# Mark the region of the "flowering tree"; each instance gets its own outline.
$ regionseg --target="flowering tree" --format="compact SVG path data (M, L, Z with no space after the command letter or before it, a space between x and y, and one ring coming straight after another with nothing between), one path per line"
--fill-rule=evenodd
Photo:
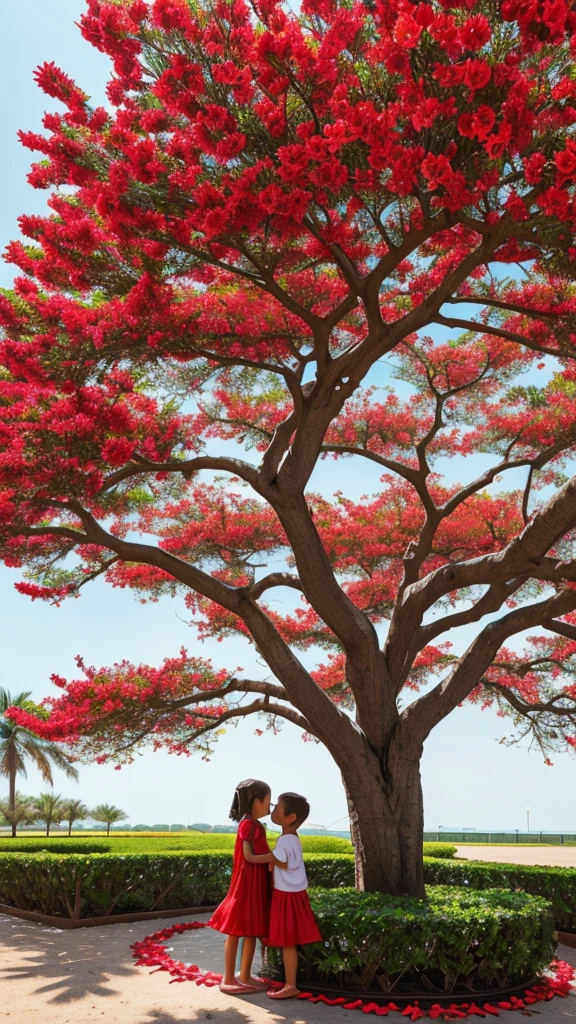
M123 759L148 740L178 752L205 749L224 724L254 714L273 724L285 719L327 746L342 774L350 805L360 887L423 895L420 756L430 730L466 699L493 706L546 749L576 744L576 478L568 475L576 437L576 293L574 288L576 143L575 13L565 0L450 1L304 0L298 16L271 0L153 0L90 0L80 26L86 39L113 59L108 108L92 108L80 88L52 64L38 69L39 85L67 109L45 117L46 136L22 133L22 143L45 156L29 175L33 186L50 190L50 215L20 218L25 242L11 243L8 257L23 273L2 299L0 513L4 563L27 568L20 592L59 601L99 575L148 599L181 592L202 636L243 636L253 643L270 670L268 680L250 679L182 652L157 669L125 663L66 682L43 722L20 708L12 718L48 738L71 742L84 756ZM320 459L333 460L338 481L343 458L370 462L382 471L379 493L354 503L343 492L331 500L310 490L310 478ZM441 476L442 461L453 454L484 457L482 472L461 486ZM388 354L405 391L381 394L370 386L370 370ZM475 623L475 638L459 657L447 645L448 630ZM512 637L529 630L528 647L519 655ZM299 655L324 649L315 670ZM244 445L244 459L227 454L230 440ZM270 594L295 599L281 612Z

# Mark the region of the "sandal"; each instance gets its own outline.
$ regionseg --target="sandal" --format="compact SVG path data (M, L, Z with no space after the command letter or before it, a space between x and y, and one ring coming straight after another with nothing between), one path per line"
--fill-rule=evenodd
M241 983L233 983L225 985L221 984L219 989L222 994L231 995L243 995L258 992L262 990L255 986L245 985Z
M284 989L278 990L269 990L266 994L268 998L278 1000L297 998L300 994L300 990L294 988L289 990L287 994L283 994L285 990Z

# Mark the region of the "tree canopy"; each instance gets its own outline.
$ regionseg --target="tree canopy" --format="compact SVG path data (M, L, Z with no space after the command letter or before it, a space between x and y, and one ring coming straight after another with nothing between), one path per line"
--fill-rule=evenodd
M45 723L16 710L13 717L44 735L82 744L90 756L124 758L146 740L179 752L205 746L226 721L257 713L273 724L285 718L331 749L356 805L352 779L361 760L389 797L401 758L416 757L431 729L465 699L496 706L546 749L576 745L576 477L570 476L576 435L576 202L576 13L565 0L521 0L412 3L407 0L304 0L299 13L271 1L88 0L82 34L113 61L107 108L93 108L81 88L51 63L38 69L37 81L66 111L43 119L47 134L21 133L22 143L44 157L30 172L31 184L50 191L48 215L21 217L23 239L7 250L20 275L2 298L0 510L2 555L7 565L25 567L22 593L59 602L99 575L148 599L181 592L201 636L242 635L255 644L271 675L262 681L182 652L157 668L124 663L65 682ZM342 486L344 459L367 460L382 472L378 493L353 501ZM336 460L334 498L313 491L310 477L321 459ZM382 358L392 359L400 386L381 393L369 376ZM459 485L444 471L448 456L462 456L481 469ZM486 620L459 656L449 647L448 630ZM520 655L511 638L528 629L533 635ZM271 596L278 588L295 606L280 610ZM301 652L319 652L316 670L308 670ZM229 454L231 441L244 446L243 458Z

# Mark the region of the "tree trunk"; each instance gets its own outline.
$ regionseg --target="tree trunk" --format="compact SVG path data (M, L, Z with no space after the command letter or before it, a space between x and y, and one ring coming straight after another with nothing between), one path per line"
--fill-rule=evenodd
M69 829L68 834L69 838L71 836L72 826L72 821L70 821L69 824Z
M353 773L343 772L349 807L352 839L356 861L356 887L360 890L425 898L423 872L423 806L420 773L420 753L400 751L391 745L386 759L384 772L377 757L371 758L371 764L359 763Z
M50 824L48 821L46 824L46 836L49 837L50 831Z
M12 814L14 815L16 800L16 770L12 765L10 766L9 781L9 803ZM13 816L11 831L12 838L16 838L17 834L17 827Z
M107 836L109 836L110 832L110 823L107 823Z

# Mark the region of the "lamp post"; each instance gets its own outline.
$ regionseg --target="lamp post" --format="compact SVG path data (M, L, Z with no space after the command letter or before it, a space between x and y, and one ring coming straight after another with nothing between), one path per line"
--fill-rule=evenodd
M527 823L527 831L529 835L530 829L530 807L528 806L526 807Z

